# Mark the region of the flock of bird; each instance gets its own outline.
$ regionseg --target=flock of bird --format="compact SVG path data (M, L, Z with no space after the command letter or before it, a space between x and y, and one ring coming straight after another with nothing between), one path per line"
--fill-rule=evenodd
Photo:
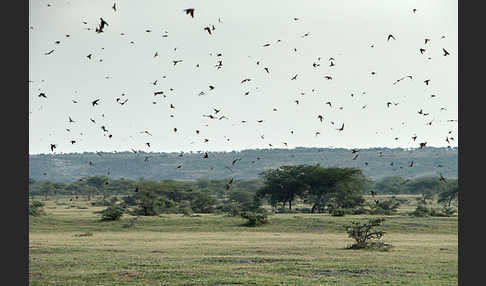
M229 120L230 114L223 114L222 108L213 108L212 112L205 114L200 115L213 120ZM106 33L110 33L110 25L108 21L100 17L96 27L94 27L94 32L98 34ZM216 57L216 64L213 66L218 70L222 69L223 65L222 53L213 53L209 54ZM202 32L207 33L210 38L215 33L216 27L214 24L202 26ZM398 85L403 81L409 80L411 81L415 80L414 75L405 75L390 84L394 86ZM123 107L129 100L123 92L120 96L116 97L114 101ZM345 126L344 122L339 124L332 121L329 122L337 132L345 132ZM193 8L188 8L181 11L191 18L197 18L197 10ZM425 38L423 47L418 47L418 52L421 56L426 52L428 43L431 42L431 38ZM102 106L103 102L101 98L97 98L89 102L92 108L98 108ZM153 91L153 97L161 96L166 99L169 94L166 90L157 90ZM110 139L114 136L105 125L100 126L103 135ZM323 63L322 57L318 57L312 64L312 68L318 69ZM212 84L208 84L208 89L199 92L198 96L202 96L217 88ZM48 102L49 98L47 91L40 91L37 97ZM339 62L333 57L329 57L328 62L329 68L334 68ZM353 148L351 156L351 160L359 160L359 150ZM454 139L450 134L454 131L450 130L445 136L445 141L450 145ZM387 101L383 104L388 108L399 105L400 102ZM63 143L50 143L49 150L53 152ZM252 78L243 77L240 82L241 85L248 85L252 80ZM326 119L325 114L319 114L314 117L322 124ZM389 34L384 40L388 41L400 41L393 34ZM181 63L185 64L184 59L175 59L171 61L174 67ZM426 112L422 109L417 111L418 115L422 117L429 116L431 112ZM451 54L446 48L442 48L440 55L446 57ZM296 73L289 77L289 81L295 81L299 79L299 73ZM56 48L44 53L45 56L54 56ZM417 147L422 148L426 147L427 141L418 142ZM333 81L333 74L323 76L324 80ZM143 130L138 133L150 136L153 136L149 130ZM330 100L322 104L329 106L329 108L336 108ZM78 121L68 116L68 124L74 124ZM234 167L242 158L236 158L230 163ZM264 65L263 69L267 74L271 74L270 67ZM201 159L207 159L211 154L204 151ZM432 80L427 78L422 83L427 86L430 85ZM118 13L116 2L112 6L113 13ZM93 60L93 53L86 54L87 60ZM158 83L158 78L149 84L156 87ZM272 46L271 43L265 43L260 47L265 48ZM195 129L194 131L197 136L201 135L201 129ZM226 184L226 189L230 189L233 179ZM68 143L72 145L77 143L76 139L71 139ZM410 138L415 142L419 137L415 134ZM311 33L307 32L302 34L302 38L308 37ZM204 143L210 143L210 138L202 138ZM170 102L169 109L176 109L175 105ZM258 119L255 123L263 123L266 119ZM96 125L96 119L89 118L90 122ZM411 161L407 167L413 168L414 161ZM151 142L145 142L146 147L151 148ZM161 37L168 37L168 33L166 30ZM432 126L434 118L426 124ZM217 19L218 24L223 24L221 18ZM263 65L261 61L257 61L256 65L261 66ZM300 100L294 100L296 105L301 104ZM318 137L321 133L317 130L314 135ZM442 182L446 181L441 173L440 178ZM150 157L146 156L143 161L148 162ZM160 56L156 51L153 56L154 58ZM145 33L151 33L152 29L146 29ZM78 100L72 100L73 104L79 104ZM178 128L173 128L174 133L178 133ZM175 168L179 169L183 167L182 163ZM287 142L281 142L284 146L288 147ZM441 107L440 111L447 110L446 107ZM247 123L247 120L241 120L241 124ZM377 72L373 71L370 75L375 76ZM417 13L417 9L413 9L412 14ZM59 45L61 41L55 41L54 44ZM249 95L250 91L246 91L243 95ZM368 105L363 105L360 109L365 109ZM368 166L368 162L363 162L363 166ZM299 18L293 18L293 21L299 21ZM173 92L174 88L170 88L168 92ZM82 25L89 25L83 20ZM275 147L270 142L268 147ZM273 108L274 113L278 111L277 108ZM344 107L340 106L338 110L343 110ZM454 123L458 120L447 120ZM294 134L294 130L290 130L290 134ZM139 152L135 149L131 150L135 153ZM72 132L68 127L65 131ZM374 49L374 43L369 47ZM297 52L297 47L292 49ZM259 136L264 140L264 135ZM382 155L380 150L377 155ZM183 152L178 156L183 157ZM89 165L94 165L91 160ZM87 30L93 30L88 26ZM66 38L71 37L67 33ZM29 84L35 82L29 80ZM352 92L351 97L356 96ZM158 104L154 100L152 104ZM231 139L225 137L228 142ZM400 138L396 137L393 139L397 140ZM282 41L277 39L277 43ZM33 25L29 28L34 29ZM134 44L133 40L129 43ZM194 65L198 68L199 64ZM446 38L443 35L441 39ZM123 36L124 32L119 35ZM165 74L162 79L166 78ZM435 97L434 93L431 97Z

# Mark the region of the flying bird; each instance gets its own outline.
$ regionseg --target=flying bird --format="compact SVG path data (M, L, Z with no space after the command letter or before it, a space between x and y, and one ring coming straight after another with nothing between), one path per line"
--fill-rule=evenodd
M54 49L46 53L45 54L45 55L49 55L53 53L54 51Z
M296 79L298 75L297 73L296 75L291 78L291 80L296 80Z
M109 26L109 24L102 18L100 18L100 23L99 27L96 28L96 32L99 33L105 32L103 30L105 26Z
M42 92L37 96L40 97L47 98L46 94Z
M389 34L387 40L388 41L391 39L396 40L394 36L391 34Z
M447 56L451 53L448 52L443 48L444 55L442 56Z
M112 7L112 8L116 13L116 2L115 2Z
M98 103L100 99L95 99L97 100L92 101L92 106L98 105Z
M55 144L50 144L50 148L52 152L53 152L56 147L57 149L57 145Z
M423 82L427 85L429 85L430 79L428 79Z
M344 130L344 122L342 126L342 127L335 130L342 131Z
M190 8L182 10L188 15L190 15L193 19L194 17L194 8Z
M204 27L203 30L206 30L211 36L212 34L210 27Z
M439 180L444 183L446 183L447 182L445 178L441 175L443 174L440 174L440 176Z

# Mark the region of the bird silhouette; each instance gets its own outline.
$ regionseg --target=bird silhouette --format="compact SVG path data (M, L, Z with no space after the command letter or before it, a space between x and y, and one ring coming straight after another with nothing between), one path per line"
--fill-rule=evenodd
M426 50L427 49L420 48L419 50L422 55Z
M324 77L328 80L332 80L332 77L327 75L327 76Z
M98 105L98 103L100 100L101 99L97 99L93 101L92 102L92 106Z
M426 79L428 80L424 80L424 83L427 85L429 85L430 79Z
M40 97L47 98L46 94L42 92L37 96Z
M116 13L116 2L115 2L112 7L112 8Z
M440 176L439 180L444 183L446 183L447 182L445 178L441 175L443 174L440 174Z
M104 26L109 26L109 24L102 18L100 18L100 22L99 27L96 28L96 32L99 33L105 32L104 31L103 29L106 27Z
M49 55L53 53L54 51L54 49L50 51L45 53L45 55Z
M188 15L190 15L193 19L194 17L194 8L190 8L182 10Z
M296 75L292 77L291 80L296 80L298 75L299 74L294 74Z
M396 40L394 36L391 34L389 34L387 38L387 42L388 41L391 39Z
M73 123L76 121L72 120L72 119L69 115L68 118L69 116L69 123Z
M322 123L323 119L323 116L322 115L318 115L317 117Z
M204 27L203 30L205 30L210 34L208 35L212 35L212 33L210 27Z
M450 53L443 48L443 52L444 52L443 56L448 56Z
M344 130L344 122L342 126L342 127L335 130L342 131Z
M56 147L57 149L57 145L55 144L50 144L50 148L52 152L53 152Z

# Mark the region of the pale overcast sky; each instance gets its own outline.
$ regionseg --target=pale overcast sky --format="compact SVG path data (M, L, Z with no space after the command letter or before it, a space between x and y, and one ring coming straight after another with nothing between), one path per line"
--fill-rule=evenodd
M427 142L427 146L447 146L446 137L452 137L451 146L457 146L457 122L458 106L458 35L457 0L411 1L281 1L190 1L119 1L29 1L29 124L29 154L51 153L50 144L58 144L54 153L140 150L157 152L238 150L256 148L288 147L333 147L356 148L379 147L418 147L419 142ZM108 23L103 33L95 33L101 17ZM195 8L194 19L182 11L187 8ZM215 28L210 36L203 28L212 24ZM393 86L394 81L411 74L413 79L406 78ZM91 104L94 99L101 99L96 107ZM210 114L218 117L214 119L202 116ZM166 96L153 95L162 90ZM386 40L390 33L397 39ZM444 57L443 47L451 54ZM214 67L222 59L222 68ZM174 67L173 60L183 60ZM335 130L344 124L343 132ZM48 98L38 97L42 91ZM240 83L246 77L252 81ZM222 110L215 115L213 108ZM116 2L117 12L111 8ZM140 132L148 130L152 136ZM423 82L430 79L429 86Z

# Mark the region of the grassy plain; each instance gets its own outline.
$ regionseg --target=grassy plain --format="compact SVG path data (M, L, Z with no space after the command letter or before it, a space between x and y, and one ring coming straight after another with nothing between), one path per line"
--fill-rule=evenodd
M346 249L352 242L341 227L353 220L372 216L354 216L334 217L324 214L281 214L271 215L269 224L254 228L245 227L241 218L210 214L203 214L190 217L176 214L164 215L157 217L140 217L138 223L132 228L121 227L131 216L125 214L119 222L101 222L94 212L105 208L92 206L86 201L69 202L67 198L46 201L46 216L30 217L29 230L29 267L30 285L442 285L458 285L458 217L433 217L417 218L404 215L415 208L406 204L397 215L387 216L382 229L386 231L384 242L393 244L393 248L388 251Z

